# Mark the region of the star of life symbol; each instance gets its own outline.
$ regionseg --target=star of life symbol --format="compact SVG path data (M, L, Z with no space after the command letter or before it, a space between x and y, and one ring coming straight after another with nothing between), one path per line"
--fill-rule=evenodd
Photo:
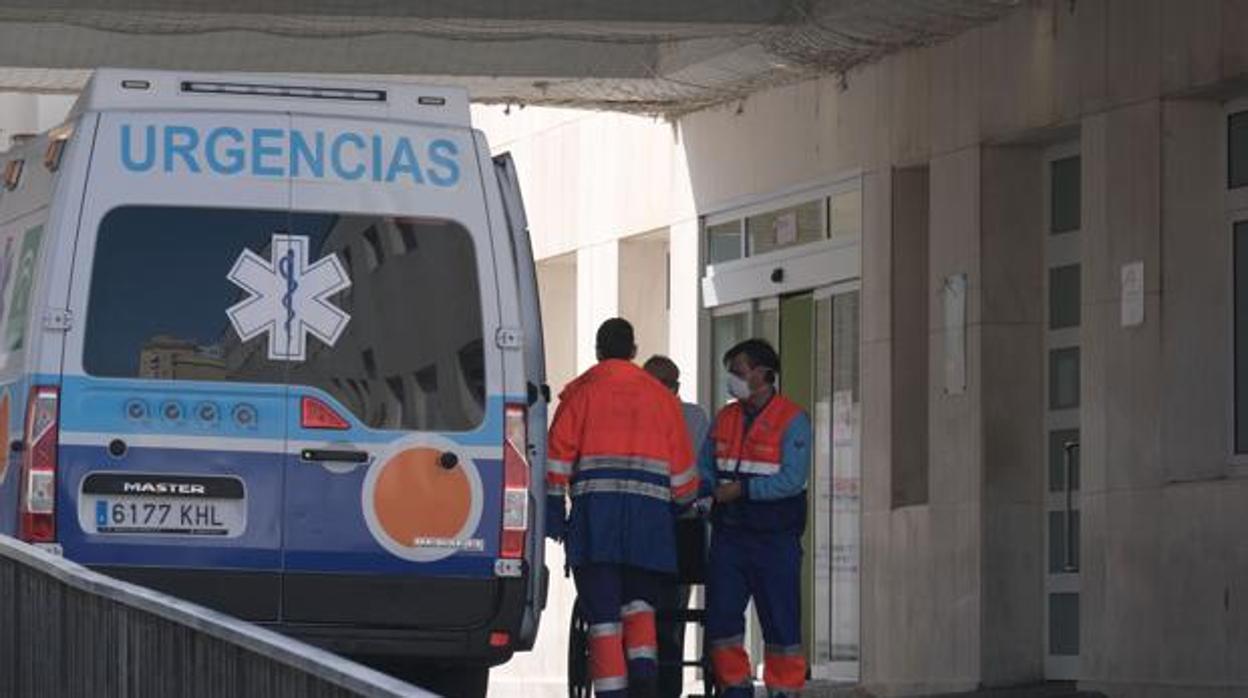
M248 249L244 250L227 276L229 280L249 293L249 297L226 310L232 326L244 342L268 332L268 359L279 361L304 361L306 354L307 334L311 334L329 346L335 343L350 320L350 315L329 302L327 298L351 286L351 282L337 256L332 254L308 265L309 244L308 236L273 234L271 245L271 259L267 260Z

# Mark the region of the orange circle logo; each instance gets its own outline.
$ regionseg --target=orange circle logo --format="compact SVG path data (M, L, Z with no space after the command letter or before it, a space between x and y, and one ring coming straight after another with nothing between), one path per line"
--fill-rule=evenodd
M369 529L379 544L397 556L416 561L432 561L466 550L477 550L482 542L470 538L480 521L482 505L482 486L474 462L457 454L459 463L451 468L442 467L441 457L448 450L456 451L454 445L413 444L394 449L389 456L371 466L365 478L362 504Z

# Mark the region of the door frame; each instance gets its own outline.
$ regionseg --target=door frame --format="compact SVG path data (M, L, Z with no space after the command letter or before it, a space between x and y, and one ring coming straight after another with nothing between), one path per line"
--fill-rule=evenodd
M1067 409L1055 410L1051 408L1051 351L1081 346L1082 318L1079 326L1054 330L1050 328L1050 270L1068 265L1082 265L1082 219L1079 228L1056 235L1051 232L1052 193L1051 166L1053 162L1075 156L1082 157L1080 142L1076 140L1054 146L1045 152L1042 165L1044 258L1043 291L1044 318L1043 385L1042 395L1044 459L1042 541L1042 583L1044 677L1049 680L1078 680L1080 673L1080 655L1051 655L1051 597L1055 594L1074 594L1081 598L1082 584L1077 560L1072 571L1050 572L1050 555L1052 550L1049 522L1050 513L1067 511L1066 491L1050 491L1049 475L1051 434L1070 430L1081 433L1080 405ZM1069 506L1074 512L1081 511L1079 490L1073 490Z
M736 302L706 308L702 314L708 330L700 334L710 337L709 325L712 318L745 314L748 336L759 335L759 310L773 310L779 313L781 303L784 298L803 295L810 297L812 319L817 321L818 303L845 293L861 292L862 282L860 277L834 278L814 287L791 292L778 293L773 289L762 287L758 296ZM833 590L831 576L827 576L825 588L820 589L814 569L815 552L812 546L803 575L803 586L809 583L811 603L803 609L803 622L811 624L813 652L816 614L831 612ZM847 679L845 662L811 662L811 676L816 679ZM812 545L831 546L830 521L814 520L810 526ZM719 358L711 356L701 367L704 402L708 404L713 394L710 377L714 375L713 362ZM756 641L751 643L752 656L757 664L763 657L755 650L761 650L762 644L751 612L747 617L749 636ZM811 498L819 496L818 466L812 463L811 480L808 486ZM818 363L817 325L813 325L811 355L814 362ZM861 620L859 620L859 632L860 654L856 674L861 675ZM816 388L817 370L811 373L812 388ZM858 533L860 552L863 531L860 523ZM811 517L818 517L817 507L811 505ZM861 619L861 596L859 596L859 619ZM702 355L709 356L709 343ZM861 591L861 569L857 583ZM826 471L830 478L831 468L830 462ZM783 346L777 346L777 351L782 354ZM854 245L854 252L858 252L858 246ZM827 516L832 514L830 507Z

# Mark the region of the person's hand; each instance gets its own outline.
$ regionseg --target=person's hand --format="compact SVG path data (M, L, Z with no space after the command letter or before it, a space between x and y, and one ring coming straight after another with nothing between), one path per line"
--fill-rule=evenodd
M713 498L709 496L698 498L692 505L691 508L697 516L706 516L711 512L713 504Z
M562 543L566 536L567 523L566 516L566 499L561 495L548 495L545 513L546 537L556 541Z
M724 504L730 503L738 499L742 496L742 483L735 481L719 485L715 490L714 495L715 503Z
M678 505L673 508L676 519L694 519L705 516L710 511L711 505L711 497L707 497L700 499L696 499L686 504Z

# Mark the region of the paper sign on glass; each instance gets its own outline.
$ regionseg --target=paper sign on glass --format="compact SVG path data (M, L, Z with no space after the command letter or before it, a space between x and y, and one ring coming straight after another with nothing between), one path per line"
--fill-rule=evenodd
M783 246L792 244L796 242L798 230L796 212L790 212L777 217L774 223L775 240L777 246Z

